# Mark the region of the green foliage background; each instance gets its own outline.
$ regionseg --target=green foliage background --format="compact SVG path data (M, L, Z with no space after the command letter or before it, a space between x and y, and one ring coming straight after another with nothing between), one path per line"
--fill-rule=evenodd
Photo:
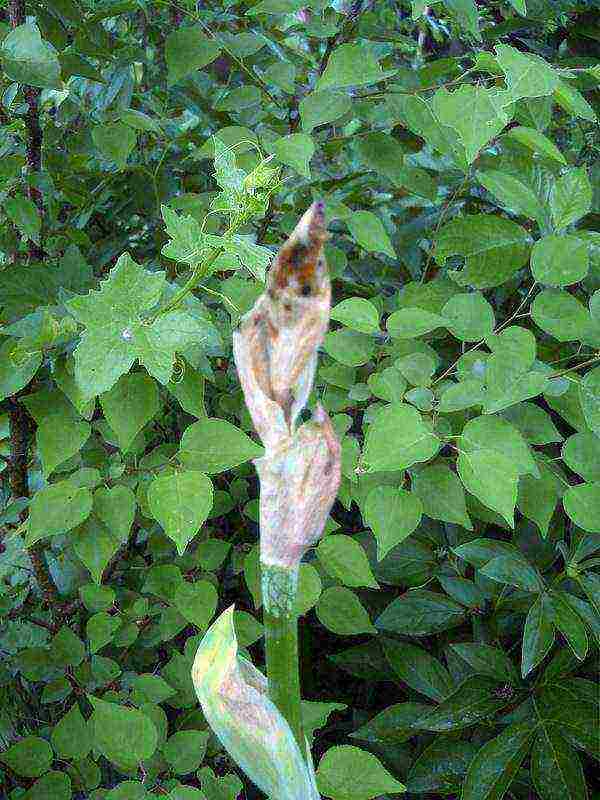
M197 644L216 613L235 602L238 637L258 666L263 658L257 550L257 481L251 461L259 453L231 358L231 329L259 295L271 256L313 199L327 201L334 306L314 392L331 414L343 446L343 484L324 537L301 568L301 647L306 726L314 742L320 791L334 800L392 797L460 797L464 800L582 800L597 794L600 595L600 360L599 25L595 0L437 1L221 0L209 3L102 0L2 3L0 139L0 456L0 788L9 799L224 800L258 797L209 733L188 675Z

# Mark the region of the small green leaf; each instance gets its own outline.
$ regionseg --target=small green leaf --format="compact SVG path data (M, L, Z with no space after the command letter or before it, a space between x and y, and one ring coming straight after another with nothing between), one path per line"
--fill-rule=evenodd
M173 599L173 604L187 621L193 624L202 631L207 629L216 611L218 599L217 591L211 582L203 580L193 583L183 582L177 590Z
M165 45L165 57L168 74L168 83L172 85L188 75L212 62L221 53L221 48L214 39L209 39L205 34L201 25L197 25L189 27L181 27L168 34Z
M137 138L135 133L130 126L120 122L104 123L103 125L92 128L92 139L94 144L105 158L114 162L119 170L124 169L127 163L127 159L135 147L137 142Z
M366 436L363 457L370 471L395 470L402 470L418 462L426 461L433 457L439 450L441 443L416 408L400 403L395 403L380 410L374 420L369 426Z
M15 352L15 339L9 339L0 346L0 400L15 394L29 383L36 373L42 362L42 352L36 352L24 358Z
M463 788L462 800L502 800L519 769L529 750L536 728L532 722L528 720L520 723L514 723L505 729L500 734L483 745L469 765Z
M563 446L561 455L564 462L569 468L580 475L587 482L600 482L600 438L590 432L582 432L574 434L566 440Z
M335 320L354 330L367 334L370 334L379 332L379 314L376 307L369 301L363 298L355 297L351 297L342 301L332 308L331 313L331 319Z
M571 169L559 178L554 185L550 197L550 207L555 229L561 230L577 221L590 211L592 202L592 188L584 166Z
M327 88L363 85L378 82L395 74L396 70L382 70L376 58L372 49L361 44L354 44L346 43L338 46L330 55L326 67L317 84L316 91L322 91Z
M462 341L474 341L485 338L492 332L495 322L494 312L492 307L480 292L462 294L455 294L443 307L441 314L446 321L446 325L453 335Z
M545 156L562 164L567 164L566 159L554 143L540 132L534 128L519 126L508 131L505 137L514 139L534 152Z
M453 682L448 672L442 664L425 650L412 644L404 642L401 643L385 639L384 644L384 651L387 659L397 676L412 689L437 702L441 702L452 692Z
M343 328L326 334L324 342L324 349L334 360L347 366L360 366L370 360L375 350L375 342L372 337L354 330Z
M586 800L587 794L584 772L578 755L563 737L560 730L553 726L544 724L540 728L531 753L531 776L536 790L544 800Z
M397 257L395 251L388 235L380 219L374 213L367 211L356 211L345 221L354 240L361 247L370 252L382 252L393 258Z
M6 213L9 218L18 229L24 237L38 243L41 229L41 219L37 207L32 201L20 194L16 194L12 197L9 197L4 200L3 206Z
M350 589L340 586L333 586L325 590L320 597L316 607L316 613L319 620L325 627L338 635L345 636L363 633L376 633L367 612L354 592Z
M531 263L533 276L540 283L552 286L567 286L580 281L587 275L589 267L588 244L574 236L565 236L551 235L536 242L532 250Z
M44 538L67 532L84 521L90 514L92 507L92 495L86 487L78 488L66 479L38 491L31 502L28 524L27 545L29 546Z
M0 52L2 59L3 69L9 79L22 84L34 86L41 88L57 88L60 84L60 63L55 48L48 42L41 37L38 27L32 23L27 23L15 27L3 40Z
M421 469L413 475L412 491L420 498L423 509L423 513L431 518L460 525L472 531L473 526L467 513L464 490L462 485L456 474L443 464L434 464Z
M331 123L348 112L351 107L351 101L348 95L331 90L326 90L311 93L304 97L299 104L299 110L302 122L302 128L309 134L320 125Z
M148 503L150 511L159 522L169 537L176 543L179 554L183 554L188 543L196 534L207 518L212 506L213 494L211 479L199 471L189 471L156 477L148 487Z
M562 342L578 340L584 336L590 324L590 316L586 307L573 296L566 291L555 289L546 289L535 297L531 305L531 316L535 323L547 333Z
M571 607L568 601L569 595L563 592L553 591L545 599L550 607L550 613L553 622L557 629L562 633L576 657L582 662L588 653L588 638L585 625L582 619Z
M149 718L139 711L116 703L105 701L93 696L87 696L94 709L89 721L94 739L94 745L100 753L117 766L133 770L144 760L151 758L156 749L158 739L156 728Z
M458 473L465 488L485 505L503 516L511 526L514 526L514 509L516 504L518 475L513 463L506 455L494 450L479 449L469 453L460 453L457 462Z
M537 220L539 224L544 224L547 218L547 214L545 208L533 190L527 183L517 177L498 170L486 170L477 172L477 179L501 204L516 214L527 217L533 220Z
M310 177L310 171L309 164L315 152L315 146L312 137L307 134L301 133L294 133L276 140L273 144L273 151L277 160L284 164L290 166L303 176Z
M377 619L377 628L413 637L426 636L460 625L464 621L467 612L465 608L444 595L421 589L415 589L407 592L392 602Z
M183 730L172 734L163 747L162 752L164 757L175 774L183 775L192 772L198 768L203 761L209 736L209 731Z
M37 777L48 770L54 757L52 749L46 740L30 735L21 739L0 754L0 761L17 774L24 777Z
M522 659L521 668L523 677L527 676L545 657L553 646L555 636L552 621L551 609L543 596L537 598L531 607L526 617L522 643Z
M109 391L101 395L100 402L106 419L116 435L121 450L127 451L138 433L159 411L159 396L157 384L153 379L141 372L122 376Z
M453 692L443 699L438 706L422 716L415 722L415 727L430 731L445 732L461 729L493 715L510 701L498 693L499 683L497 679L482 675L471 675L460 683Z
M262 447L256 444L241 430L223 419L207 418L188 426L181 438L180 447L180 458L186 468L214 474L230 469L251 459L260 457L264 452Z
M318 546L316 552L321 563L331 576L340 580L345 586L356 587L364 586L374 588L380 588L372 572L365 552L359 543L351 537L343 534L331 534L323 539Z
M412 308L408 307L392 313L388 318L386 322L386 326L389 333L393 338L406 339L411 339L419 337L439 327L446 325L446 320L441 316L420 308Z
M105 646L111 642L116 631L121 627L122 621L118 616L114 616L102 611L91 616L86 623L86 632L91 654L97 653Z
M391 549L411 534L419 525L423 511L422 503L415 492L409 492L399 488L388 486L378 486L371 490L368 494L364 508L365 523L372 529L377 542L377 560L383 559Z
M575 524L583 529L592 533L600 533L600 482L596 483L585 483L570 487L563 496L563 504L565 511Z
M119 485L110 488L100 487L94 492L94 513L107 527L114 536L122 542L126 542L135 517L136 501L132 490L125 486Z
M600 435L600 367L597 367L585 374L579 386L579 395L582 408L586 423L595 434Z
M330 748L320 761L317 772L317 784L320 792L335 800L370 800L386 793L396 794L405 792L405 786L393 778L374 755L353 746L343 745Z
M80 760L86 757L92 748L92 739L87 724L80 711L78 706L75 702L70 710L65 714L52 730L51 739L52 746L59 758Z

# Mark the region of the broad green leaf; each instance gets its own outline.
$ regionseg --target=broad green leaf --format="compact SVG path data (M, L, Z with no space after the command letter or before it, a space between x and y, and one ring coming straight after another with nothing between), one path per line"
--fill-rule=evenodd
M322 91L327 88L363 85L378 82L395 74L397 70L382 70L372 48L359 44L344 43L334 49L329 58L325 69L316 86L316 91Z
M183 409L189 414L198 418L206 417L207 413L204 401L205 379L198 371L190 366L186 363L185 368L182 375L175 380L171 380L167 386L170 393L176 398Z
M15 351L15 339L7 339L0 348L0 400L15 394L29 383L36 373L42 362L42 352L33 353L27 357L23 357Z
M544 591L544 582L538 572L522 557L515 555L508 554L497 556L489 560L485 565L480 568L481 573L492 580L515 586L527 592L538 593Z
M486 338L493 330L495 322L494 312L492 307L480 292L456 294L443 307L441 314L446 321L446 325L455 337L462 341L474 341Z
M540 474L537 478L530 475L521 475L519 479L517 506L520 512L527 518L535 522L544 538L548 535L551 520L562 493L562 487L559 477L546 465L540 462L539 467Z
M353 738L368 742L397 745L407 741L415 735L414 722L430 708L429 704L412 702L406 702L392 705L382 711L350 735ZM374 679L376 680L382 677L375 672ZM336 656L332 660L339 664ZM358 677L366 677L359 673ZM385 680L390 678L384 675ZM341 655L347 655L348 651Z
M575 524L584 530L594 533L600 533L600 482L595 483L585 483L570 487L563 496L563 504L565 511Z
M213 585L207 581L201 580L194 583L183 582L177 590L173 599L173 604L187 621L193 624L202 631L207 629L216 611L218 599L217 591Z
M302 700L302 719L304 732L311 745L314 739L314 731L325 726L331 714L335 711L343 711L347 709L347 705L339 703L312 701Z
M364 511L365 522L372 530L377 542L377 560L383 559L391 549L411 534L419 525L423 511L422 503L415 491L409 492L400 488L389 486L378 486L371 490L367 496Z
M210 731L182 730L172 734L162 748L162 754L175 774L183 775L192 772L198 768L204 759Z
M379 314L377 308L368 300L358 297L351 297L342 301L332 308L330 318L339 322L350 328L366 334L370 334L379 332Z
M134 704L140 706L147 703L158 704L175 694L175 690L167 684L165 680L158 675L150 674L137 674L133 683L132 700Z
M559 178L554 185L550 197L550 208L555 229L560 230L576 222L590 211L592 200L592 188L585 167L571 169Z
M543 155L564 165L567 163L565 158L555 144L543 134L534 128L521 126L510 129L506 135L509 138L514 139L534 152Z
M380 410L375 419L369 426L366 436L363 457L369 471L374 472L386 470L402 470L418 462L427 461L437 453L441 445L440 441L423 418L418 410L405 404L395 403Z
M556 730L575 748L584 750L598 760L600 749L597 733L599 720L598 715L597 694L593 685L592 694L583 699L570 682L563 679L560 683L556 682L546 684L536 698L536 703L539 717L543 720L544 724Z
M385 639L384 644L384 651L387 659L397 676L412 689L438 703L443 701L452 692L453 682L448 672L439 661L425 650L412 644Z
M561 453L564 463L572 470L580 475L585 481L594 482L600 482L600 438L590 432L575 433L565 441Z
M449 645L451 650L467 663L477 675L486 675L502 682L509 680L513 683L518 683L518 674L509 656L498 648L490 645L470 642Z
M39 490L34 496L31 502L28 522L27 545L29 546L44 538L67 532L84 521L90 514L92 507L92 495L86 487L76 488L68 479Z
M510 701L499 692L500 684L497 679L484 675L474 675L468 677L450 694L443 699L438 706L422 716L415 722L415 727L430 731L445 732L464 728L493 715Z
M91 616L88 620L86 626L86 633L89 644L91 654L95 654L112 641L115 633L121 627L122 621L118 616L113 616L103 611Z
M483 745L471 762L463 786L462 800L502 800L516 775L530 748L537 727L528 720L523 722L514 723L503 730L500 734Z
M408 791L416 793L445 793L449 791L459 792L468 767L478 749L475 745L465 741L450 741L443 736L435 739L420 755L410 768L406 781Z
M557 442L561 442L563 438L547 412L533 403L527 402L521 402L503 411L500 416L508 421L521 432L522 436L530 445L542 445Z
M126 542L135 517L136 501L132 490L122 484L110 488L100 487L94 492L94 513L104 523L114 536L122 542Z
M412 308L408 307L394 312L387 318L386 325L388 332L393 338L406 339L411 339L419 337L439 327L447 325L446 321L443 317L420 308Z
M572 86L565 80L559 80L558 84L554 90L553 95L554 99L558 105L572 115L581 117L592 122L597 122L597 117L593 107L589 104L580 91Z
M294 133L276 140L273 144L273 150L275 157L278 161L291 167L306 178L310 177L310 169L309 164L315 152L315 146L312 137L304 133Z
M485 505L505 518L509 525L514 526L514 512L517 496L518 473L512 461L504 454L496 450L477 449L469 453L460 452L457 462L458 473L465 488Z
M449 11L454 14L461 27L467 31L474 37L480 41L481 35L479 31L479 16L475 0L443 0L444 4Z
M348 112L352 106L348 95L331 90L325 90L310 93L299 102L299 112L301 117L303 130L310 134L312 130L320 125L331 123Z
M536 790L544 800L586 800L587 796L585 778L579 756L565 740L558 729L549 725L541 725L531 753L531 776Z
M412 637L426 636L458 626L464 621L467 612L462 606L442 594L434 593L424 589L410 590L392 602L377 619L377 628Z
M559 74L543 59L537 55L523 53L513 47L504 44L496 45L496 58L506 77L506 82L508 87L505 105L522 97L538 97L551 94L559 83Z
M139 373L122 376L109 391L101 395L100 400L105 418L116 435L121 450L127 451L138 433L159 411L159 394L156 382L147 375Z
M464 145L468 163L472 163L486 144L501 132L510 119L502 110L497 102L494 91L470 84L465 84L451 93L444 89L439 89L433 97L432 106L434 112L442 124L453 128L459 135Z
M398 370L393 367L387 367L380 372L375 373L369 376L367 383L373 394L377 397L390 402L400 402L407 387L406 381Z
M405 792L405 787L390 775L376 756L353 746L343 745L330 748L321 759L317 771L317 784L320 792L335 800L370 800L386 793L396 794Z
M377 633L371 622L367 612L354 592L350 589L340 586L332 586L323 592L316 606L316 614L320 622L331 631L341 636L356 635L362 633Z
M394 259L397 256L388 235L381 221L376 215L369 211L360 210L362 211L356 211L345 221L354 240L361 247L370 252L382 252Z
M315 606L319 599L323 590L322 582L318 572L312 565L304 563L300 565L299 571L298 590L296 597L295 609L298 616L302 616L308 613L309 610Z
M360 366L370 360L375 350L375 340L370 336L354 330L343 328L326 334L323 346L326 352L336 361L347 366Z
M176 543L179 554L183 554L188 543L196 534L207 518L212 506L213 496L212 482L206 475L198 471L188 471L156 477L148 487L148 505L152 514L159 522L169 537Z
M88 698L94 709L89 721L94 739L94 745L107 759L118 767L129 769L136 769L140 762L150 758L155 751L158 739L156 728L149 718L139 711L116 703L104 701L88 694Z
M579 384L579 396L584 417L587 424L594 433L600 436L600 367L596 367L587 373Z
M52 416L42 422L38 427L36 434L36 441L43 469L44 474L47 478L58 466L79 452L91 434L91 428L88 423L79 420L73 415L64 417Z
M478 450L493 450L504 456L511 461L514 470L519 474L530 474L537 478L539 471L530 449L517 429L504 419L489 415L484 415L471 419L464 427L459 442L460 447L466 454Z
M442 413L450 413L475 406L482 406L486 399L486 392L485 387L482 381L473 379L468 379L455 384L451 384L443 392L440 397L438 405L438 410Z
M74 703L70 709L53 728L51 736L52 746L59 758L80 760L86 757L92 748L92 738L86 722L79 709L78 704Z
M8 767L18 775L29 778L39 776L48 770L54 757L49 743L44 739L35 736L29 735L14 743L0 754L0 761Z
M101 583L103 573L109 562L123 543L116 532L97 518L95 514L91 514L85 522L81 524L71 533L69 537L73 544L73 548L76 554L90 573L93 579L97 584Z
M535 323L547 333L559 341L563 342L581 339L585 334L590 323L590 317L586 307L573 296L566 291L555 289L546 289L535 297L531 306L531 316Z
M434 519L456 524L472 531L473 526L467 513L464 490L462 485L455 473L443 464L434 464L421 469L413 475L412 491L420 498L424 514Z
M462 286L470 285L480 289L490 288L502 284L516 273L527 261L532 240L526 230L514 222L497 216L480 214L459 217L443 226L437 235L434 254L437 261L442 267L450 255L459 255L465 259L465 267L459 271L451 271L451 276Z
M132 128L125 124L120 122L114 122L105 124L92 128L92 139L94 144L101 153L103 157L114 162L119 170L123 170L126 166L128 157L135 147L137 140L136 135Z
M523 633L521 670L523 678L527 676L532 670L540 664L553 646L555 636L551 609L544 597L540 596L535 601L527 614Z
M4 38L0 51L3 69L9 79L22 84L45 88L58 88L60 80L60 64L56 50L50 43L41 37L38 27L32 23L26 23L16 27Z
M563 635L576 657L582 662L588 653L588 637L584 623L580 616L569 606L568 597L564 592L556 591L551 591L545 599L550 607L550 615L555 626Z
M327 572L346 586L353 587L365 586L372 588L380 588L373 575L365 552L359 543L351 537L344 534L330 534L321 541L316 550L319 560Z
M214 474L230 469L251 459L260 457L264 453L263 448L250 439L244 432L225 420L214 418L206 418L190 425L185 431L180 441L180 457L184 466L188 469Z
M479 538L453 548L454 553L474 566L480 569L492 559L500 555L515 554L520 554L514 545L498 540L487 538Z
M172 85L188 75L212 62L220 54L221 48L214 39L209 39L205 34L202 26L197 25L189 27L181 27L168 34L165 45L165 57L168 73L168 83Z
M35 242L39 242L41 226L41 219L36 205L29 199L20 194L15 194L13 197L9 197L4 200L3 207L7 215L23 236Z
M64 772L54 771L50 771L34 782L30 789L23 796L23 800L55 800L71 800L72 794L71 779L69 775Z
M544 224L548 215L544 207L533 190L525 182L514 176L499 170L486 170L477 172L477 179L499 202L499 203L518 215L527 217L533 220L537 220L539 224Z

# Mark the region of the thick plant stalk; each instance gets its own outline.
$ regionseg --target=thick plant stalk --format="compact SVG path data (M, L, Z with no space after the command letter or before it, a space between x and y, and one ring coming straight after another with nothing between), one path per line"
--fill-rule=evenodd
M319 800L311 755L302 727L298 650L297 598L299 565L305 553L321 536L341 481L340 447L326 411L318 405L311 420L297 427L296 423L312 389L318 349L329 323L330 285L322 250L326 237L323 203L315 203L308 209L280 251L270 271L266 292L258 299L253 309L243 318L233 338L234 357L250 415L265 446L265 455L255 461L260 480L260 557L266 643L267 680L238 655L229 610L216 621L201 642L191 676L206 717L228 752L271 800Z

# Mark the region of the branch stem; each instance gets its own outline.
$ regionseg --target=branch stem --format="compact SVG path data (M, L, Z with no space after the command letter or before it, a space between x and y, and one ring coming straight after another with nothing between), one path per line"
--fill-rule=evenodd
M302 753L306 754L306 745L302 726L298 647L298 617L295 609L298 583L298 567L287 568L261 562L262 590L266 644L266 659L269 696L288 722Z

